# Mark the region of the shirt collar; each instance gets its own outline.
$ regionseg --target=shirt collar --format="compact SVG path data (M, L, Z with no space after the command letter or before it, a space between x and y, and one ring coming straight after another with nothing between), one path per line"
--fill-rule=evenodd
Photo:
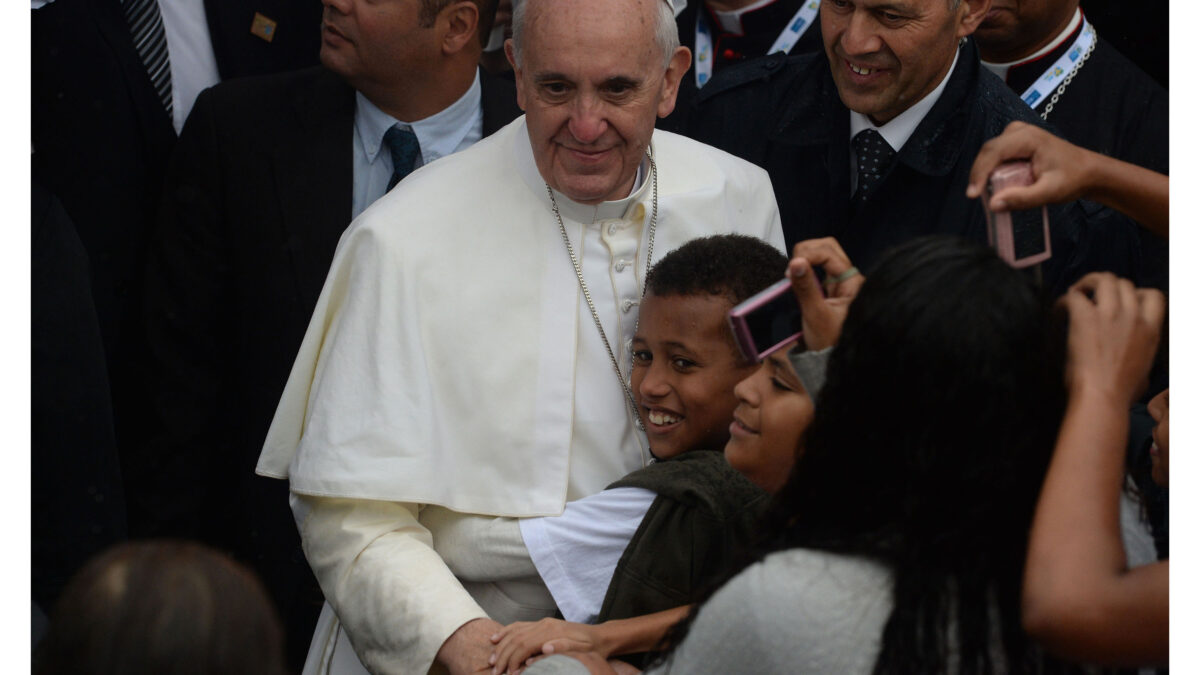
M366 152L367 162L373 164L380 151L386 131L399 121L381 110L361 93L356 91L355 126L361 142Z
M1014 66L1038 60L1058 48L1064 41L1070 37L1079 26L1082 21L1082 13L1078 6L1073 16L1064 30L1044 47L1030 55L1014 61L1005 63L990 63L982 60L982 65L1006 82L1008 71Z
M473 119L481 110L481 88L479 74L477 70L472 84L462 96L448 107L430 117L414 122L400 121L384 112L376 106L360 92L356 92L356 104L355 123L369 163L373 163L382 147L384 134L395 124L412 129L419 142L423 164L428 164L439 158L453 153L471 128Z
M875 129L896 152L900 150L935 104L946 86L956 67L959 56L959 50L955 50L955 57L944 78L934 90L896 117L881 126L875 125L867 115L850 110L850 136L851 140L860 132L866 129Z

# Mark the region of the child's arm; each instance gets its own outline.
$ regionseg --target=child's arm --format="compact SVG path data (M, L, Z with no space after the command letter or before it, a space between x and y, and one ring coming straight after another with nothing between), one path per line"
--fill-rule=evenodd
M691 606L682 606L648 615L609 621L594 625L574 623L556 619L546 619L536 622L519 622L511 624L491 637L496 646L492 655L493 673L514 673L525 667L532 657L539 654L562 653L568 651L592 651L606 659L610 656L651 651L659 645L670 628L688 615Z
M1076 283L1063 299L1070 313L1068 379L1070 400L1036 510L1026 562L1022 603L1024 627L1049 651L1073 660L1116 665L1166 664L1168 653L1168 563L1160 562L1128 570L1120 533L1118 505L1123 477L1129 406L1150 367L1164 314L1164 298L1156 291L1135 290L1129 282L1095 272Z

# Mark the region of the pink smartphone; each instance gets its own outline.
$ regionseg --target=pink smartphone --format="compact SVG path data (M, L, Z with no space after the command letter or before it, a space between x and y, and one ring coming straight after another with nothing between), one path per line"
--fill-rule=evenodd
M802 328L800 308L791 291L791 280L784 279L755 294L730 310L728 319L736 341L743 354L750 360L758 361L778 350L793 339L801 335Z
M999 256L1014 267L1022 268L1037 264L1051 257L1051 247L1046 207L1004 212L993 212L989 210L987 204L995 193L1007 187L1029 185L1034 179L1031 164L1026 160L1006 162L1000 165L989 176L985 198L983 202L987 222L989 245L993 247Z

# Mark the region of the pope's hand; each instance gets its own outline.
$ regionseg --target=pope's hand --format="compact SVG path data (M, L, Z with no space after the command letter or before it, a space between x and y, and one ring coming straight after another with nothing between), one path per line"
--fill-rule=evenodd
M479 618L466 623L458 629L444 642L437 655L437 660L448 668L451 675L464 675L481 672L490 672L491 667L488 662L493 646L490 637L504 626L488 618Z

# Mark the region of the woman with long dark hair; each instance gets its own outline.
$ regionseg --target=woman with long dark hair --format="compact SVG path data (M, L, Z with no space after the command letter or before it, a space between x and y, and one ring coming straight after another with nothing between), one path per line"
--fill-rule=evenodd
M677 631L675 649L654 672L859 673L980 673L1042 671L1045 658L1021 630L1021 578L1033 509L1064 411L1063 336L1038 290L986 248L954 238L925 238L902 245L881 259L849 307L801 457L773 506L769 523L775 533L763 556L737 573L694 612L689 624ZM558 658L538 662L527 672L569 672L580 665ZM807 261L793 260L790 270L797 288L815 283ZM607 664L583 658L593 672L607 672ZM840 280L839 270L814 259Z

